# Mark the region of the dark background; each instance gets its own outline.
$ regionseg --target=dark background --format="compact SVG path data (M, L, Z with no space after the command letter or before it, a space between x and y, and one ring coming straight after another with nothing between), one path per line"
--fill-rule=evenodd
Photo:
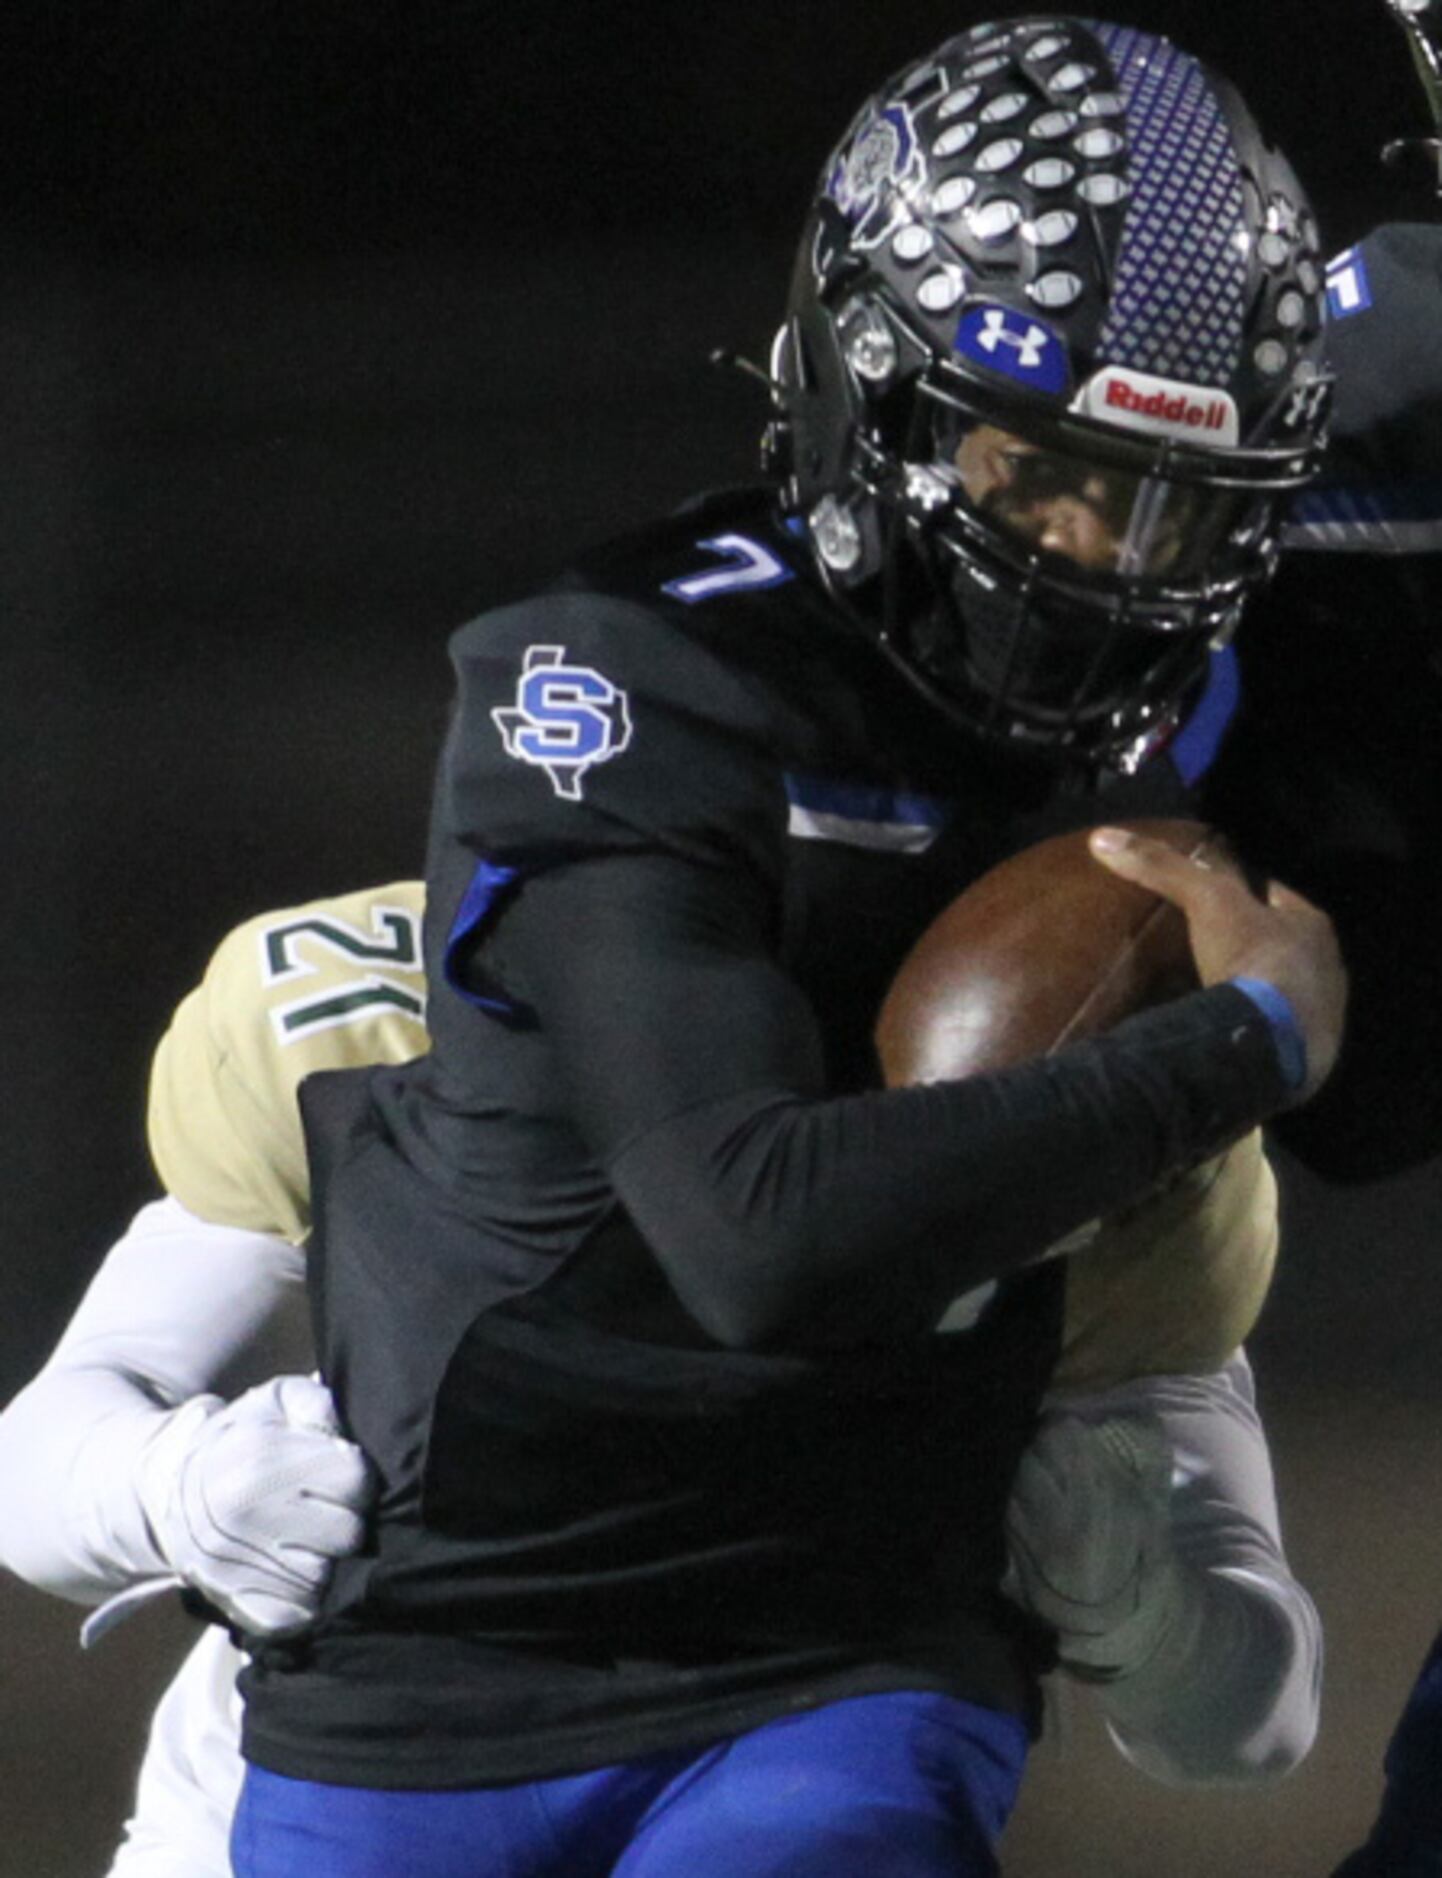
M107 7L8 0L0 26L0 782L7 972L0 1002L5 1098L0 1139L0 1398L41 1362L95 1260L151 1188L141 1129L146 1059L170 1009L231 921L266 906L418 871L429 771L449 692L443 640L452 625L551 569L570 547L753 468L760 392L705 362L717 344L762 358L819 161L862 98L886 72L984 12L936 5L479 5L113 0ZM1370 1812L1385 1729L1442 1606L1442 1547L1428 1519L1438 1486L1436 1165L1366 1192L1333 1192L1291 1171L1288 1262L1257 1344L1294 1556L1324 1607L1332 1654L1324 1735L1309 1766L1277 1792L1242 1798L1167 1794L1128 1771L1081 1716L1064 1760L1044 1749L1010 1844L1012 1878L1209 1878L1216 1870L1320 1878ZM0 1586L0 1878L98 1878L121 1814L144 1712L179 1647L180 1625L151 1616L80 1661L71 1611L8 1582ZM1165 30L1231 71L1302 170L1335 248L1377 221L1429 214L1430 201L1378 165L1380 143L1421 125L1422 102L1383 0L1158 0L1114 15Z

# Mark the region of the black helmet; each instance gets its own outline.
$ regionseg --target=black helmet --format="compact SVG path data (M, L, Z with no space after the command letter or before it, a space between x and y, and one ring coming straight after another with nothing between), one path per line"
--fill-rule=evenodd
M1228 84L1164 39L1130 28L1047 15L976 26L901 73L865 106L827 164L799 253L785 320L773 349L772 457L831 591L921 689L958 720L1012 746L1125 765L1166 736L1246 598L1273 569L1281 499L1316 473L1330 391L1321 356L1324 292L1317 230L1299 183Z

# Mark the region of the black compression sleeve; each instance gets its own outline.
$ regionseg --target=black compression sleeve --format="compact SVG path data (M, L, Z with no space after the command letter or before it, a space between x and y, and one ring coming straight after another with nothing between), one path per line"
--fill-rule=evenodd
M960 1292L1031 1259L1074 1227L1134 1200L1168 1169L1191 1163L1281 1105L1287 1094L1266 1022L1245 995L1223 986L1132 1019L1108 1037L1008 1071L927 1087L827 1098L821 1089L817 1038L804 998L770 959L763 898L749 899L734 877L650 855L575 864L529 881L504 919L497 953L551 1039L575 1120L689 1310L713 1337L738 1346L766 1343L805 1321L809 1333L846 1338L922 1329Z

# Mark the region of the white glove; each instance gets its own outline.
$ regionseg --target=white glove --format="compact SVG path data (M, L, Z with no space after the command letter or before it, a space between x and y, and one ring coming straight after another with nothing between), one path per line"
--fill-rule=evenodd
M320 1382L292 1374L255 1387L228 1404L214 1394L194 1397L167 1414L140 1457L136 1487L153 1542L167 1564L247 1634L275 1635L298 1629L311 1621L334 1561L360 1547L374 1488L369 1464L357 1446L341 1438L331 1396Z
M1045 1416L1018 1469L1007 1516L1010 1567L1006 1587L1013 1599L1056 1630L1060 1660L1084 1679L1104 1680L1130 1673L1148 1660L1175 1618L1186 1591L1169 1533L1173 1452L1158 1420L1145 1414L1116 1415L1092 1423L1068 1413Z

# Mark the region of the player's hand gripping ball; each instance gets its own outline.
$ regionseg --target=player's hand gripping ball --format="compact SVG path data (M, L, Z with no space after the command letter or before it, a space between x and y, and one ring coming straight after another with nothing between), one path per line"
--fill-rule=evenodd
M1047 839L997 865L965 891L934 921L902 964L883 1005L875 1032L880 1061L888 1086L954 1079L1019 1063L1105 1032L1133 1012L1183 993L1198 984L1183 913L1157 895L1117 876L1091 854L1085 828ZM1166 842L1183 854L1211 865L1234 867L1222 838L1196 820L1154 819L1118 824Z

